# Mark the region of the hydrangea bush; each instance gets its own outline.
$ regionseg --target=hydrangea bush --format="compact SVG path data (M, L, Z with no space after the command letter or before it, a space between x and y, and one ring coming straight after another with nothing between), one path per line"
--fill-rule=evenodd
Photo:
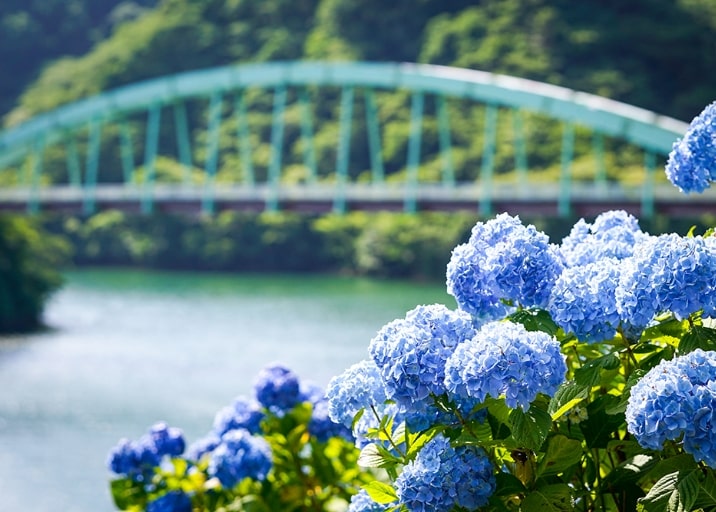
M368 344L366 357L332 379L325 390L301 384L293 373L282 367L268 367L259 376L254 400L240 399L217 414L212 432L185 449L182 433L160 422L138 441L122 440L110 454L109 468L119 476L111 484L118 508L151 512L337 510L352 512L577 511L663 512L716 511L716 333L716 238L711 233L651 235L642 231L636 218L623 211L608 211L590 223L581 219L559 244L518 218L505 214L475 224L468 241L454 248L446 270L447 289L457 306L420 305L380 329ZM716 177L716 103L694 120L684 138L676 142L666 167L669 179L685 192L704 190Z
M361 485L373 479L372 473L359 468L356 463L359 452L349 428L330 419L324 390L320 387L300 380L294 372L278 363L262 369L255 382L253 398L240 397L217 413L211 431L187 447L182 431L163 422L153 425L148 433L136 440L122 439L110 452L107 465L112 473L111 490L115 504L120 510L153 512L274 511L310 510L315 511L344 510Z
M422 305L384 326L370 342L367 358L332 380L328 387L328 410L334 420L351 426L362 448L358 464L384 472L384 477L368 483L350 502L349 512L388 511L665 511L716 510L716 332L710 319L716 315L716 238L709 233L653 236L641 230L637 219L623 211L608 211L589 223L581 219L559 244L516 217L503 214L475 225L467 242L456 247L447 266L447 291L456 299L455 311L441 305ZM684 192L703 191L716 177L716 102L692 122L686 136L675 143L666 168L669 179Z

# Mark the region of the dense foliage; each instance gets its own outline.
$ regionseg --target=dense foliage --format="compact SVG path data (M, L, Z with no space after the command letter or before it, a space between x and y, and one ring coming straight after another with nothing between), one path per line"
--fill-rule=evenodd
M354 445L350 430L330 420L323 388L300 378L284 365L274 364L262 369L255 381L253 398L240 397L217 413L210 433L188 446L180 429L160 422L152 426L147 434L136 440L123 439L109 452L108 465L114 476L111 485L113 499L120 510L156 512L181 512L226 510L264 512L277 511L328 511L344 509L359 486L373 480L372 474L357 467L356 462L359 452Z
M1 215L0 220L0 332L18 332L37 328L41 322L41 316L46 300L61 285L60 267L65 264L69 252L67 244L57 236L49 235L30 220L15 215Z

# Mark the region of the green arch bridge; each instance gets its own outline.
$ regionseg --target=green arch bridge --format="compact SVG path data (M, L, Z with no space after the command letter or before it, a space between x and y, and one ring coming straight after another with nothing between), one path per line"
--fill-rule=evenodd
M716 212L714 196L686 197L660 177L663 167L656 167L687 128L686 123L616 101L544 83L473 70L407 63L345 63L300 61L242 65L187 72L129 85L57 108L0 132L0 210L95 212L109 207L138 212L177 211L212 213L225 209L323 211L341 212L352 209L427 210L471 209L485 215L495 212L590 215L618 207L646 217L658 213L682 215ZM534 142L525 137L525 116L536 113L561 125L557 176L549 182L530 182L528 149ZM457 180L454 159L455 128L451 125L450 102L455 110L474 103L481 105L479 129L483 149L476 180ZM376 95L401 90L409 99L404 106L405 161L400 173L387 174L383 160L386 132ZM606 178L604 138L634 147L643 153L643 179L629 185ZM315 145L316 113L323 101L337 104L335 157L327 169L319 167ZM263 90L265 115L269 153L261 170L254 160L259 134L249 125L251 91ZM497 119L509 118L514 156L513 181L500 180L495 168L495 152L501 142ZM302 179L286 180L286 118L294 115L300 143ZM439 179L423 180L421 174L427 105L432 106L435 145L433 157L439 164ZM595 170L589 179L573 176L576 136L588 132ZM348 172L358 123L370 166L358 181ZM227 137L232 141L234 158L240 177L232 182L216 179ZM168 181L157 172L158 158L170 154L182 172ZM109 160L121 171L106 179L105 162ZM319 100L327 89L329 99Z

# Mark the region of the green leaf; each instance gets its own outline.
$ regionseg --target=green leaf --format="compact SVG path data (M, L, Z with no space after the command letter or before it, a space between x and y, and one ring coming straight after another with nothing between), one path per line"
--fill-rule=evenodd
M580 385L591 387L596 385L600 382L601 370L613 370L619 367L621 363L617 353L611 353L591 360L574 372L575 382Z
M524 511L557 512L570 512L574 510L573 500L569 486L565 484L554 484L539 488L529 493L522 501L520 509Z
M388 462L380 452L378 446L374 443L372 443L367 445L362 449L357 461L357 465L364 467L375 467L380 468L385 467Z
M555 475L567 469L576 464L581 460L582 454L582 446L580 442L560 434L550 438L547 445L546 453L539 463L537 470L537 477Z
M392 486L386 483L378 481L373 481L364 485L363 487L371 498L374 501L380 504L389 504L398 500L398 496Z
M625 421L623 413L615 414L611 414L607 413L607 409L611 410L620 402L620 398L616 396L607 394L599 397L592 402L587 407L587 419L580 422L579 426L584 436L589 448L606 448L608 443L613 437L615 432L622 426Z
M698 348L705 350L716 350L716 329L702 326L694 326L685 334L684 334L678 346L678 352L681 355L691 352Z
M700 483L699 493L695 502L693 505L694 509L701 508L707 509L716 507L716 478L712 472L708 472L705 477Z
M547 411L534 405L526 412L519 408L513 410L509 418L509 424L513 439L521 447L537 451L545 440L550 430L552 421L551 417Z
M668 319L657 323L653 326L649 327L643 331L640 340L642 342L653 340L658 340L669 344L675 346L687 330L689 325L687 320L678 320L675 318L671 317Z
M494 495L499 496L510 496L520 494L526 492L526 489L523 483L515 476L509 473L500 472L495 475L496 481L496 486Z
M696 502L699 495L699 473L696 469L687 471L681 471L668 474L657 481L646 496L638 501L642 509L648 512L686 512L690 511Z
M520 309L507 318L513 322L522 324L527 331L541 331L549 334L555 336L559 329L557 325L552 319L547 311L539 309Z
M110 488L112 497L117 508L121 510L126 510L133 506L140 506L142 509L146 502L147 496L141 483L138 483L129 478L114 479L110 483Z
M621 489L637 482L648 472L654 467L657 462L655 457L643 454L637 454L623 462L613 469L602 481L602 492L607 493L611 492L615 489Z
M588 396L589 388L583 385L580 385L573 381L565 381L558 389L550 401L548 408L550 414L553 421L557 420L575 406L582 402Z

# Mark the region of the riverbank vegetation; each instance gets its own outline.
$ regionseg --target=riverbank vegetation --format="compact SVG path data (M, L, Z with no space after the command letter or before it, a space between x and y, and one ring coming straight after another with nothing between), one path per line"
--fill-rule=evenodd
M14 215L0 215L0 332L21 332L31 330L40 326L42 313L46 300L62 283L60 268L67 263L66 259L69 254L69 246L63 238L46 232L32 220Z

